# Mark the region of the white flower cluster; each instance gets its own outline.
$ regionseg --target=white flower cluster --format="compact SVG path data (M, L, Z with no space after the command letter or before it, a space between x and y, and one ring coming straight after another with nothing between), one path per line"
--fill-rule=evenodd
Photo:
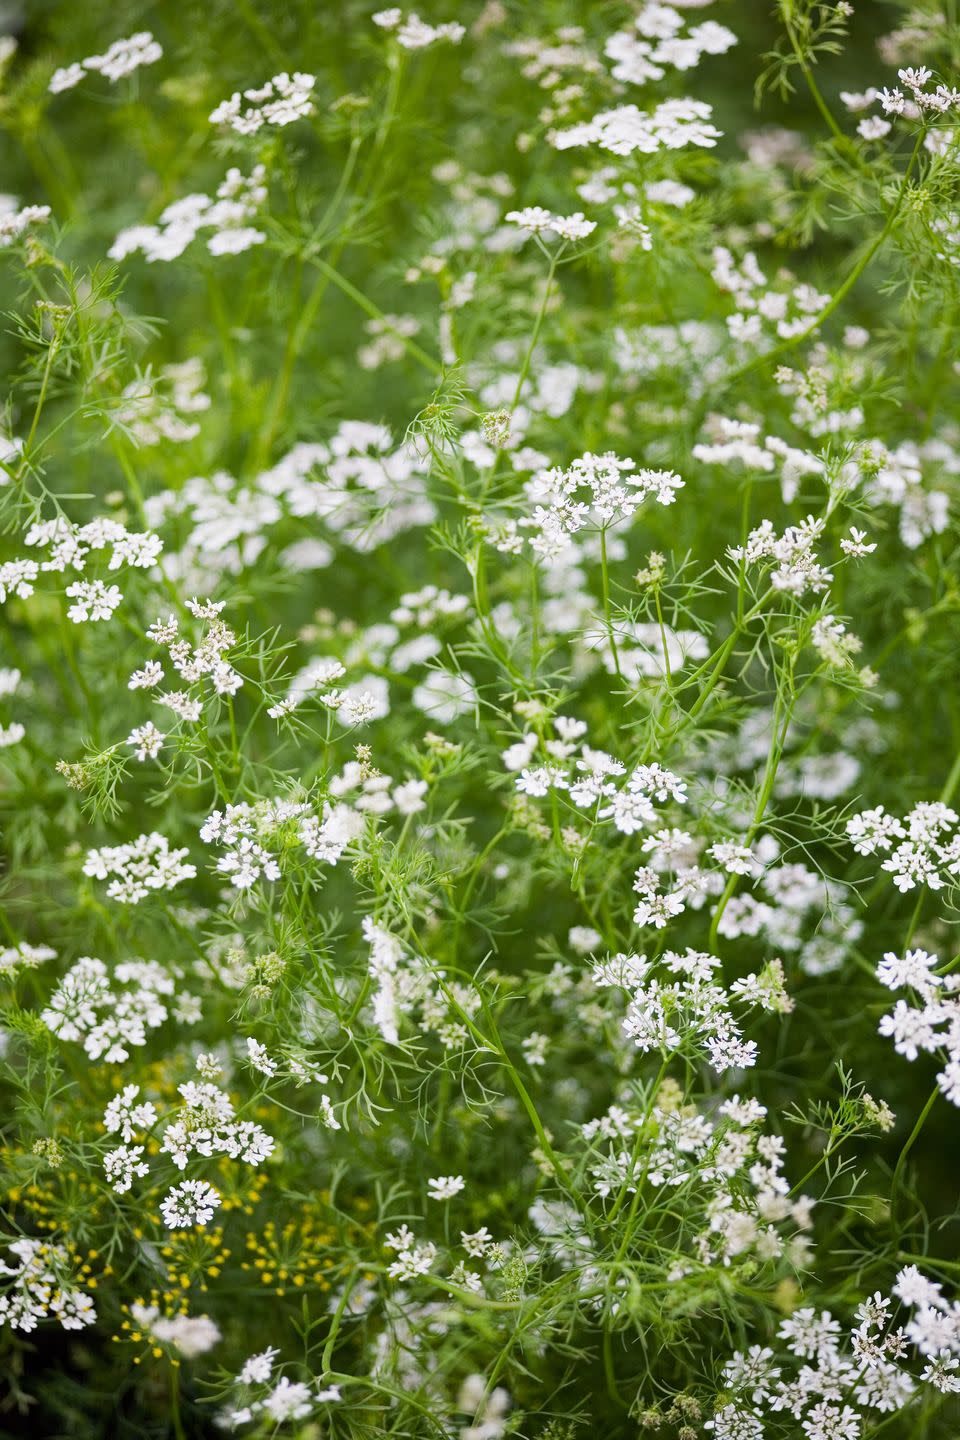
M311 697L316 697L330 708L338 708L342 697L342 690L328 688L347 673L342 662L332 657L315 658L292 679L285 697L267 710L271 718L280 719L292 713Z
M444 723L469 710L476 703L476 690L469 676L439 668L435 663L443 648L440 635L448 625L461 625L471 612L469 598L429 584L417 591L404 592L388 621L373 625L351 640L345 655L348 662L402 675L431 664L425 681L414 686L412 702L431 718ZM382 674L370 674L345 688L332 685L347 673L344 663L329 656L316 656L292 677L286 696L267 711L275 719L289 714L311 699L335 713L342 724L351 727L389 714L389 687ZM398 784L351 762L328 783L328 795L337 798L361 786L367 798L360 808L372 814L391 809L383 797L392 786L392 805L404 816L423 809L427 783L410 779Z
M636 183L622 175L617 165L605 165L595 170L589 180L578 185L577 192L582 199L592 204L614 203L614 212L622 229L639 228L639 218L653 206L682 209L695 199L697 192L688 185L675 180L661 180ZM682 322L686 328L697 327L700 322ZM645 327L651 330L664 330L672 327ZM620 329L618 336L625 333Z
M661 150L674 151L690 147L714 148L723 134L710 121L713 111L708 103L687 98L677 98L661 102L651 111L643 111L632 103L597 113L590 121L548 133L549 142L559 150L592 145L624 158L634 153L653 154Z
M113 572L125 566L148 569L156 563L162 551L162 541L153 531L137 532L129 531L121 523L105 517L80 525L73 524L58 516L54 520L37 522L28 529L23 542L28 546L50 551L48 557L40 563L40 571L62 573L69 568L81 572L86 568L87 556L94 551L110 549L108 569Z
M207 1182L199 1180L185 1180L170 1190L161 1202L160 1208L162 1217L169 1229L187 1229L206 1226L222 1203L222 1199L218 1191Z
M618 1105L581 1128L597 1157L590 1168L595 1192L603 1198L634 1192L644 1181L656 1187L695 1187L699 1203L688 1215L695 1224L692 1235L683 1237L684 1258L678 1260L670 1277L677 1282L697 1265L730 1265L738 1261L785 1262L793 1268L803 1267L809 1259L809 1245L804 1233L811 1228L812 1202L806 1197L793 1197L782 1170L785 1145L781 1137L760 1132L767 1112L757 1101L734 1096L722 1102L710 1119L692 1106L677 1108L654 1105L649 1115ZM787 1224L794 1229L788 1237L779 1232Z
M522 61L521 73L525 78L535 80L541 89L551 92L551 106L548 115L566 115L582 95L582 81L585 76L601 77L605 70L595 50L585 40L585 29L581 26L564 25L546 34L526 34L519 38L507 40L502 53Z
M436 1245L431 1242L417 1243L416 1237L405 1223L397 1232L387 1235L384 1242L386 1248L394 1252L397 1257L387 1268L387 1273L390 1278L410 1282L429 1272L437 1258L438 1252Z
M898 77L901 86L879 88L870 86L862 92L841 91L840 98L849 112L862 113L878 103L884 114L895 119L900 117L913 122L923 120L928 123L932 118L960 110L960 90L940 83L932 89L927 88L933 78L933 72L925 66L899 68ZM884 121L878 116L872 116L858 125L858 132L865 140L883 139L892 129L890 121Z
M356 682L344 687L333 685L333 681L342 678L346 672L343 663L331 657L319 656L307 663L292 679L286 696L267 711L271 718L279 719L290 714L311 699L335 714L342 725L352 729L389 714L389 687L384 676L368 674ZM349 780L338 793L345 793L364 780L376 781L377 777L362 775L346 766L342 777L335 783L339 785L350 775ZM371 782L369 793L383 786ZM375 810L376 806L372 803L364 808Z
M891 504L899 509L899 537L908 549L917 549L926 538L945 532L949 523L950 495L941 487L929 488L924 482L924 464L931 462L942 467L948 477L960 473L960 454L945 441L939 439L918 445L910 440L890 449L877 439L870 439L863 447L864 460L870 459L864 478L864 493L871 504Z
M170 1012L172 996L177 995L176 1009L178 1018L188 1021L198 1017L193 998L180 992L174 977L155 961L130 960L117 965L111 975L103 961L92 957L81 957L62 978L41 1015L42 1022L62 1040L81 1041L90 1059L118 1063L128 1059L130 1048L146 1045L148 1033L162 1025Z
M125 1144L134 1139L139 1131L151 1129L158 1119L156 1108L151 1101L137 1102L141 1092L139 1086L132 1084L124 1087L122 1091L109 1102L104 1113L103 1121L104 1127L109 1134L118 1134Z
M140 1330L146 1332L153 1341L172 1346L175 1351L186 1358L192 1358L210 1351L222 1337L218 1326L207 1315L191 1316L185 1313L168 1315L162 1314L158 1306L135 1303L130 1307L130 1316Z
M604 751L594 749L583 741L587 725L569 717L559 716L552 722L558 738L545 742L549 763L534 766L530 764L540 743L539 736L530 732L503 754L506 769L520 772L515 783L518 793L540 798L553 791L568 793L571 801L579 810L593 810L596 820L611 820L616 828L624 834L632 834L657 819L654 802L685 804L687 799L686 783L672 772L656 763L635 766L623 785L617 783L627 772L624 764Z
M163 549L161 539L151 531L132 532L116 521L104 517L79 526L59 517L52 520L36 522L29 527L24 538L24 545L50 551L42 562L28 557L0 563L0 601L5 601L10 594L24 599L33 594L40 572L85 571L88 556L93 551L111 549L108 570L115 571L124 566L148 569L155 564ZM123 598L119 587L96 580L75 582L66 588L66 595L75 602L67 608L68 617L75 623L109 619Z
M848 631L846 624L830 613L825 613L814 623L811 633L811 645L825 662L839 669L847 668L853 663L853 657L862 650L862 642L859 637Z
M376 370L386 363L402 360L406 352L404 340L410 339L421 330L421 322L414 315L386 314L381 317L373 317L365 322L364 329L371 338L370 342L360 347L357 352L357 361L364 370Z
M341 1392L337 1385L321 1385L315 1390L303 1381L291 1381L286 1375L274 1381L273 1376L275 1359L279 1352L275 1346L248 1357L234 1383L237 1390L230 1403L218 1416L218 1422L230 1430L262 1417L274 1425L307 1418L318 1404L328 1404L340 1400Z
M165 650L174 670L188 686L198 685L206 677L214 695L234 696L243 684L243 678L225 656L236 643L236 635L219 616L225 603L194 597L185 604L194 619L201 621L205 626L201 639L195 645L182 634L177 616L171 613L154 621L146 632L147 638ZM155 702L171 710L181 720L192 723L199 720L202 712L202 699L190 691L158 691ZM150 660L143 669L132 674L128 682L128 689L155 690L165 678L161 662Z
M155 63L162 58L163 49L150 32L139 32L131 36L113 42L104 54L89 56L83 60L55 70L50 80L48 88L50 93L56 94L75 87L84 77L85 72L100 73L113 83L133 73L141 67Z
M431 631L440 621L467 616L471 610L470 600L466 595L456 594L429 583L417 590L401 593L398 603L390 613L390 619L395 625L415 627L423 631ZM393 653L392 664L395 669L405 668L398 662L397 652Z
M24 600L34 593L35 583L39 573L39 566L37 562L29 559L17 559L10 561L0 562L0 603L5 602L11 595Z
M882 805L861 812L851 817L846 826L847 833L857 854L868 856L893 851L882 863L881 869L892 875L895 886L902 894L921 885L938 890L960 878L960 833L956 832L960 817L951 807L939 801L917 803L902 819L887 813Z
M438 1201L447 1201L463 1191L466 1183L462 1175L447 1175L430 1178L427 1182L428 1197Z
M275 800L252 803L244 802L227 805L224 811L216 810L210 814L200 831L200 839L205 843L223 847L226 852L216 862L217 872L229 876L231 885L240 890L250 889L261 878L272 881L280 879L280 867L274 853L261 842L274 840L283 827L309 813L310 807L304 802Z
M456 22L446 22L434 26L422 20L415 11L405 15L399 7L392 7L375 13L372 18L374 24L393 35L399 45L406 50L419 50L439 42L460 43L466 33L463 25Z
M27 942L18 942L17 944L0 948L0 977L11 976L20 970L31 969L56 956L57 952L49 946L41 945L33 945Z
M9 483L10 476L7 472L13 469L14 463L22 454L24 446L23 438L12 435L5 426L0 432L0 486ZM4 218L3 197L0 197L0 236L2 236L2 226Z
M840 467L838 479L843 490L859 490L869 505L889 505L897 507L901 542L909 549L917 549L926 538L944 532L949 522L949 485L960 470L960 454L950 434L936 434L918 442L912 439L889 445L876 435L864 434L865 416L862 406L832 403L831 390L845 390L849 384L850 354L837 354L821 344L813 348L807 370L799 371L779 366L775 376L779 390L792 401L790 421L815 441L839 437L850 446L850 457ZM810 452L784 449L783 496L788 504L797 492L791 468ZM847 327L846 344L855 351L861 342L855 327ZM852 359L859 380L868 378L858 358ZM853 551L843 544L846 553L869 553L869 549ZM936 472L937 482L930 484L930 471Z
M281 875L278 854L289 851L291 842L299 843L310 858L335 866L348 845L364 831L365 816L380 816L395 808L408 814L423 808L421 798L423 782L410 782L392 788L390 777L370 772L357 762L351 762L330 782L329 795L342 803L323 802L317 811L308 802L278 799L253 803L241 802L211 813L200 832L200 839L227 851L216 860L217 871L227 876L235 889L248 890L261 879L276 881ZM355 791L348 804L343 798Z
M122 601L122 593L116 585L108 585L99 580L75 582L66 588L66 596L72 599L74 603L68 607L67 616L75 624L108 620Z
M936 1054L946 1063L936 1077L940 1090L951 1103L960 1105L960 974L937 974L938 957L919 948L907 951L902 958L888 951L876 968L878 979L890 990L910 990L912 999L898 999L893 1011L883 1016L879 1023L879 1034L893 1038L895 1051L911 1061L916 1060L920 1052Z
M162 491L147 499L146 509L152 524L159 526L168 518L185 514L193 522L185 547L171 558L174 570L195 574L198 566L209 568L211 584L226 570L234 573L254 563L266 546L272 527L290 519L307 523L303 538L288 546L280 556L281 563L295 571L325 567L333 560L333 549L318 533L318 520L337 541L365 555L414 526L428 525L436 519L436 511L425 490L431 462L408 444L395 445L389 427L362 421L344 421L328 442L301 443L246 486L222 470L209 477L191 477L177 490Z
M208 252L215 256L241 253L266 241L266 233L250 223L267 198L265 166L258 164L247 177L234 166L229 169L214 198L202 193L192 194L173 202L162 211L157 224L134 225L119 232L108 252L109 258L118 261L140 251L148 262L175 260L183 253L201 231L213 230L207 241Z
M757 1045L745 1040L729 1006L734 1002L785 1014L794 1007L785 990L783 968L779 961L771 962L760 975L753 974L733 982L729 989L718 983L716 974L722 963L718 957L688 949L682 954L668 950L654 963L641 955L618 954L594 965L593 980L600 987L615 986L626 990L630 998L622 1029L642 1053L692 1051L702 1053L716 1072L751 1067L756 1063ZM654 968L668 972L669 978L660 978Z
M368 916L362 920L363 937L370 947L369 973L376 986L372 1002L372 1022L388 1044L399 1045L402 1018L408 1018L422 1035L435 1035L446 1049L456 1049L468 1039L468 1031L458 1012L472 1017L479 1009L481 999L473 987L446 976L442 969L415 955L385 927Z
M737 37L727 28L712 20L688 27L685 18L675 7L649 0L634 18L632 28L619 31L610 36L604 47L604 56L615 62L610 71L615 80L636 84L663 79L669 68L685 71L695 68L705 54L715 55L724 54L737 43Z
M177 1087L184 1102L177 1117L165 1127L160 1151L170 1156L179 1170L185 1169L192 1154L208 1159L216 1155L223 1155L255 1167L272 1154L275 1140L256 1122L237 1120L234 1106L228 1094L210 1082L189 1081Z
M713 279L720 289L733 296L738 312L727 320L728 329L735 340L742 342L755 342L764 339L764 323L771 327L779 339L794 339L815 326L816 318L829 302L830 297L819 292L808 283L795 283L789 272L781 272L777 283L791 287L787 289L771 289L753 253L749 251L738 265L729 249L719 245L713 252Z
M349 805L325 806L322 818L310 819L301 826L301 836L310 854L325 858L323 847L330 843L338 853L333 858L338 858L347 840L341 840L338 833L341 829L348 840L362 831L362 817L366 815L385 815L394 810L405 817L425 810L424 796L429 788L426 781L408 779L398 784L389 777L358 761L346 763L339 775L333 775L328 783L328 796L338 800L350 795Z
M19 669L11 668L1 668L0 673L0 699L15 694L20 686L21 676ZM7 726L0 725L0 748L5 748L20 741L26 733L24 726L16 721Z
M799 863L776 863L781 849L772 835L757 836L748 846L733 839L716 839L716 796L710 796L704 810L711 812L706 835L674 827L654 828L662 818L653 802L687 803L685 783L658 765L638 767L624 785L622 763L584 742L585 724L560 715L553 721L554 739L530 731L503 753L504 766L515 774L518 792L536 798L551 794L587 812L595 805L594 821L610 821L626 835L650 827L641 845L646 859L636 872L634 887L638 895L634 923L660 929L688 909L699 910L710 897L720 896L730 876L746 877L757 889L727 896L718 924L718 934L730 939L763 935L778 951L796 953L805 972L822 975L842 964L848 944L864 930L847 886L821 876ZM719 774L766 760L772 717L756 712L752 724L711 757ZM830 773L815 772L805 760L795 779L785 763L777 793L831 796L846 789L851 777L842 766L839 792ZM563 832L569 843L580 847L586 838L569 824ZM544 752L543 764L532 763L541 748ZM747 822L732 814L732 824Z
M225 126L242 135L255 135L265 125L285 126L314 112L314 106L311 97L316 81L315 75L301 72L280 72L260 87L234 93L213 110L208 119L215 126Z
M517 226L529 236L538 235L548 240L556 237L565 241L578 241L587 238L596 228L596 223L586 219L581 211L569 216L560 216L542 207L533 206L508 212L505 217L506 221Z
M944 1299L941 1286L910 1265L900 1270L889 1297L877 1291L857 1307L854 1324L847 1332L830 1313L805 1306L794 1311L778 1328L779 1347L756 1346L735 1353L722 1370L721 1385L728 1396L706 1427L719 1440L760 1440L766 1416L786 1415L799 1423L804 1440L855 1440L906 1406L921 1384L941 1393L960 1392L960 1305ZM925 1364L918 1377L907 1367L911 1345ZM909 1318L895 1326L899 1301Z
M149 1166L139 1158L144 1154L144 1147L121 1145L103 1155L103 1163L105 1175L116 1194L124 1194L131 1189L134 1179L146 1176L149 1172Z
M155 759L163 745L165 737L150 721L133 729L127 738L127 744L133 748L136 759L142 763L149 759Z
M714 321L690 319L675 325L653 324L634 327L616 326L611 337L611 357L624 387L635 389L640 377L664 374L682 376L691 399L696 399L728 369L725 352L728 348L725 331ZM695 198L691 190L686 201Z
M633 915L634 924L641 928L663 929L687 908L700 909L708 896L721 894L725 883L723 869L729 869L736 874L740 862L736 861L713 870L703 868L697 861L701 847L687 831L673 828L656 831L644 841L643 848L649 858L635 872L633 887L638 899ZM625 818L632 828L627 833L655 820L655 815L636 810L628 812ZM625 797L628 802L636 798L628 791Z
M96 1311L92 1299L70 1280L71 1259L65 1247L23 1237L8 1246L19 1262L13 1267L0 1260L0 1284L4 1285L0 1299L0 1330L5 1326L25 1332L33 1331L41 1320L56 1319L65 1330L79 1330L96 1322Z
M170 890L182 881L196 877L196 867L185 860L187 848L171 849L167 838L157 832L150 832L124 844L91 849L84 858L83 873L99 880L109 879L107 897L136 905L154 891Z
M855 943L863 933L863 922L857 913L851 888L840 882L828 879L798 862L770 863L778 858L778 847L772 836L764 835L754 844L754 891L730 896L718 924L718 935L731 940L762 936L779 951L797 955L800 966L807 974L820 975L836 970L845 960L849 945ZM797 793L812 793L802 785ZM784 786L784 793L792 793L792 787Z
M425 678L413 686L411 702L433 721L446 724L474 708L478 698L475 683L467 671L447 669L436 661L444 647L439 634L450 624L462 624L471 611L468 597L429 585L416 592L405 592L387 622L376 623L351 641L346 651L346 661L405 676L415 669L426 669ZM286 697L268 710L275 719L290 713L311 698L335 713L341 724L351 727L386 716L390 710L390 690L384 674L368 674L347 688L328 686L345 674L345 664L331 657L319 656L307 663L292 679ZM384 797L395 783L375 773L365 776L351 763L332 781L328 792L335 797L355 788L361 781L368 798L360 808L374 813L391 809L384 798L378 802L371 798L378 791ZM392 789L393 804L400 814L411 814L423 809L427 783L409 778Z
M942 248L936 252L938 259L955 267L960 266L960 212L950 211L938 216L931 221L931 228ZM4 218L0 215L0 228ZM952 136L957 132L946 132ZM928 140L932 139L934 135L929 135Z
M510 1393L502 1386L497 1385L492 1387L484 1375L475 1372L466 1377L460 1387L457 1397L457 1409L473 1418L477 1423L462 1427L459 1432L459 1440L500 1440L506 1433L508 1413L512 1404Z
M822 476L824 472L823 462L806 450L791 446L777 437L768 435L762 439L759 424L717 416L708 421L709 443L698 443L692 448L693 457L705 464L716 465L740 464L745 469L771 474L779 469L784 502L790 504L796 497L800 480L807 476Z
M8 197L0 197L0 249L10 246L31 226L45 223L51 218L51 208L46 205L31 205L17 209L15 204L7 206L3 202Z
M769 579L773 588L799 598L809 591L816 595L825 591L833 580L833 573L821 564L814 549L815 543L824 534L825 520L809 515L801 523L789 526L778 536L772 522L767 518L750 532L744 546L728 547L729 558L749 564L772 564Z
M189 1081L177 1087L184 1103L163 1130L159 1153L169 1156L180 1171L185 1169L193 1155L207 1160L219 1155L256 1167L272 1154L276 1142L258 1123L238 1120L231 1097L214 1084ZM139 1102L140 1088L131 1084L109 1102L102 1121L108 1134L119 1134L123 1143L104 1153L103 1164L107 1180L117 1194L127 1194L136 1179L149 1175L149 1164L143 1160L145 1145L128 1143L156 1127L159 1116L152 1101ZM161 1203L161 1213L169 1228L186 1228L207 1223L222 1201L217 1191L205 1181L187 1179L170 1190Z
M147 373L125 387L113 418L140 446L156 446L163 442L186 443L196 438L200 432L200 425L183 417L204 412L210 408L211 398L203 389L206 379L205 369L202 359L195 357L179 363L162 366L156 379Z
M671 505L685 482L673 471L637 468L634 459L622 459L612 452L599 455L588 452L565 468L558 466L537 471L524 486L525 494L534 507L532 514L517 521L509 520L497 532L495 542L498 550L515 554L523 547L524 531L533 531L528 545L538 555L551 561L570 547L574 536L586 526L605 530L630 521L644 501L652 496L661 505Z

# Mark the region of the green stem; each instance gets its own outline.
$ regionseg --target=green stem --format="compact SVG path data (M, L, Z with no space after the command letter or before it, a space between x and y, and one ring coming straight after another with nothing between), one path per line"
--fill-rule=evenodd
M435 378L441 374L443 367L441 361L431 356L407 336L400 333L385 314L361 291L343 276L331 265L318 256L310 256L306 262L320 270L323 275L370 317L378 320L401 344L405 351L431 374Z
M601 574L604 614L608 637L617 677L623 682L624 677L622 672L612 619L606 537L606 527L601 526L600 531Z
M907 1159L923 1128L940 1092L939 1086L935 1086L927 1100L907 1140L901 1150L894 1170L891 1182L891 1196L896 1194L901 1175Z
M825 101L817 84L810 65L800 46L788 14L784 12L783 17L787 36L814 103L835 139L845 141L847 137L842 132Z

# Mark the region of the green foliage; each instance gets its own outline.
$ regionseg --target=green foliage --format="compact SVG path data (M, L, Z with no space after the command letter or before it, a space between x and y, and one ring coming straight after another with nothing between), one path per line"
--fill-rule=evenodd
M0 354L0 925L0 1436L251 1437L610 1440L847 1440L956 1434L957 1102L960 707L956 694L959 245L956 4L745 3L425 3L423 20L348 1L42 4L0 8L1 41Z

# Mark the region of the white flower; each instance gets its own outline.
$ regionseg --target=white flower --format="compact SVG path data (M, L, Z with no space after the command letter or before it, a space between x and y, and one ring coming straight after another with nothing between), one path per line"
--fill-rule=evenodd
M410 779L393 789L392 796L394 805L399 813L406 816L418 813L426 808L423 797L428 791L427 781Z
M149 32L139 32L127 38L115 41L104 54L87 57L82 63L85 69L99 72L114 82L132 73L142 66L156 63L163 55L162 48Z
M400 7L393 7L375 13L372 17L373 23L380 28L393 33L401 47L410 50L419 50L438 42L459 43L465 34L465 29L460 23L448 22L433 26L424 21L414 12L410 12L405 18Z
M210 124L230 127L243 136L255 134L263 125L285 126L312 113L314 109L311 97L316 81L312 74L281 72L258 88L235 93L215 109L209 116Z
M101 880L111 878L107 888L108 897L132 904L140 902L153 890L170 890L182 880L195 877L197 868L184 861L189 852L186 848L171 850L166 838L155 831L128 843L89 850L84 862L83 873Z
M141 762L155 758L162 747L165 737L150 721L143 725L135 728L127 738L127 744L133 747L135 751L136 759Z
M310 1414L313 1407L313 1397L308 1385L301 1382L292 1382L286 1377L282 1377L274 1388L262 1403L262 1408L272 1421L279 1423L303 1418Z
M268 1347L267 1349L252 1356L247 1359L238 1376L239 1382L243 1384L261 1384L267 1382L272 1374L273 1362L279 1351L277 1347Z
M162 48L149 32L140 32L130 37L114 42L104 54L90 56L83 60L55 70L48 85L50 93L56 94L75 87L83 78L86 71L100 73L113 82L125 77L141 67L155 63L163 56Z
M222 1203L219 1193L207 1182L187 1179L171 1189L161 1202L161 1214L169 1229L203 1227L211 1220L215 1211Z
M252 1067L268 1077L272 1077L277 1073L278 1067L277 1062L270 1057L266 1047L259 1043L252 1037L248 1037L246 1041L249 1062Z
M82 623L89 620L94 622L109 619L123 598L120 589L114 585L106 586L100 579L90 582L76 582L67 588L66 595L76 601L67 611L68 617L75 623Z
M465 1189L465 1181L462 1175L435 1176L427 1181L429 1198L442 1201L450 1199Z
M148 1306L138 1302L129 1307L131 1316L139 1328L149 1333L154 1340L172 1345L181 1355L190 1358L206 1353L221 1340L221 1332L215 1323L207 1316L191 1316L184 1314L161 1316L158 1306Z
M599 947L602 943L602 937L593 927L576 926L571 928L568 934L568 941L572 948L579 954L585 955L590 953Z
M116 1192L122 1194L130 1190L134 1178L146 1176L149 1172L149 1167L139 1159L144 1152L144 1147L122 1145L105 1154L103 1161L104 1169L107 1178Z
M533 206L517 211L508 212L505 218L508 223L514 224L529 234L556 235L565 240L574 241L587 238L596 228L596 222L588 221L581 211L566 217L559 216L541 207Z
M103 1122L108 1133L119 1133L123 1142L129 1142L140 1130L148 1130L156 1123L157 1113L153 1103L148 1101L134 1104L141 1089L135 1085L129 1085L109 1102L104 1113Z
M855 527L851 527L849 537L840 539L841 550L846 554L852 557L861 557L877 550L876 542L866 542L866 532Z
M82 63L74 62L65 67L56 69L51 77L48 87L50 93L57 94L74 87L80 83L84 76L85 71Z
M712 107L703 102L685 98L663 101L652 111L641 111L636 105L630 104L596 114L589 122L549 134L550 142L559 149L596 144L602 149L619 156L627 156L634 153L652 154L661 149L678 150L690 145L713 149L722 134L710 121Z
M143 669L132 673L128 682L128 688L132 690L153 688L163 680L164 674L162 667L158 662L152 660L147 662Z
M265 232L253 227L238 226L216 232L207 242L208 252L215 256L242 253L255 246L264 243L267 238Z

